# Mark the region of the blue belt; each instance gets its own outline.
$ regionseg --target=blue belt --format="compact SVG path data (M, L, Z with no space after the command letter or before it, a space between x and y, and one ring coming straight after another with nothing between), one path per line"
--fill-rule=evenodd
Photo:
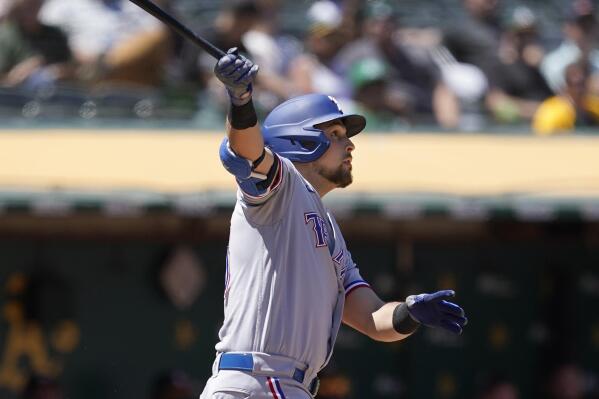
M222 353L220 357L218 369L221 370L233 370L250 372L254 372L254 363L252 353ZM302 384L304 383L305 371L298 368L295 368L292 378L296 381ZM316 376L310 383L309 388L310 393L315 396L319 387L319 380Z

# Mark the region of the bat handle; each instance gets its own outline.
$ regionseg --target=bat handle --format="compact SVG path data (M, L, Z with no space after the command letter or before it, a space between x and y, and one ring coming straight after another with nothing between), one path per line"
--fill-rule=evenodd
M227 54L222 50L203 38L188 30L191 36L187 36L189 38L199 46L201 47L213 57L218 60ZM184 33L180 33L185 36L186 36Z

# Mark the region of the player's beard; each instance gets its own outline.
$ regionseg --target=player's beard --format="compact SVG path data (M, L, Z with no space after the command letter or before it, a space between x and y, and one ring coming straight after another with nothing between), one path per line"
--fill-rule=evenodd
M351 172L351 169L345 167L345 164L341 164L336 168L327 169L321 166L316 170L322 177L336 185L336 187L341 188L347 187L352 183L353 179Z

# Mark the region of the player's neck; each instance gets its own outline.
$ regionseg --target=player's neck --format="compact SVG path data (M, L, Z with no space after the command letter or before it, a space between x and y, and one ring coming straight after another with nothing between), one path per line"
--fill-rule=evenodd
M312 163L295 163L296 168L302 175L312 186L321 198L335 188L336 188L336 185L322 176L322 175L317 172Z

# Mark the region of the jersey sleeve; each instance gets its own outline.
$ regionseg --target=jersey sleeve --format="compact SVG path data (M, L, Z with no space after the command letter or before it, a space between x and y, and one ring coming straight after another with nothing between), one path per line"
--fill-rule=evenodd
M278 163L276 173L272 180L267 187L260 187L255 185L256 183L247 181L243 184L239 184L239 188L237 196L238 202L247 218L252 224L259 225L272 225L280 221L285 215L289 213L289 205L294 192L295 179L298 179L298 173L292 163L288 159L276 156L274 161ZM254 184L254 186L248 186L248 184ZM262 190L257 193L254 190Z
M351 256L350 252L345 249L343 252L343 258L341 259L342 265L343 285L345 292L346 297L354 290L360 287L371 287L362 277L360 273L359 269L356 264L353 260Z
M288 173L281 158L275 154L273 154L273 164L270 169L265 180L261 180L254 178L243 180L237 179L237 181L243 201L251 205L257 206L265 202L276 194Z

